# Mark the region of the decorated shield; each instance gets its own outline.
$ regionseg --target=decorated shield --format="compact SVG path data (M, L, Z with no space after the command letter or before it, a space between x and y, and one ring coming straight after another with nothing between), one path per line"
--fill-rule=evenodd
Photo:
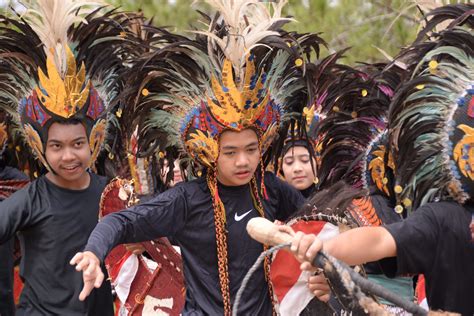
M179 315L184 306L185 298L185 291L181 257L165 237L156 240L140 243L145 249L147 255L136 255L127 250L124 245L119 245L112 250L105 260L105 264L114 289L122 305L126 309L125 313L129 315ZM133 184L127 180L116 178L106 187L101 197L100 210L100 217L122 210L138 202L133 192Z

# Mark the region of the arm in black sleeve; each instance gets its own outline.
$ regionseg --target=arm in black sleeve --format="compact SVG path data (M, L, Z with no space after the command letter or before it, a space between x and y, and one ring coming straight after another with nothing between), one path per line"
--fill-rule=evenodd
M33 211L29 202L30 200L28 196L28 187L19 191L0 203L0 244L1 244L11 239L15 234L17 232L34 224L37 219Z
M385 273L390 277L397 275L408 274L422 274L430 267L433 262L440 233L440 224L433 210L428 204L419 208L406 219L401 222L393 223L385 226L396 242L397 252L396 258L388 258L380 261L381 266Z
M160 237L171 236L180 230L185 224L187 209L187 204L186 193L183 186L179 186L158 195L145 203L108 215L102 219L92 232L84 251L92 251L102 262L108 253L118 244L152 240Z
M280 179L272 173L265 173L265 181L274 191L275 196L278 200L278 208L276 216L276 219L283 221L285 221L293 214L302 206L304 202L304 198L302 194L296 189Z

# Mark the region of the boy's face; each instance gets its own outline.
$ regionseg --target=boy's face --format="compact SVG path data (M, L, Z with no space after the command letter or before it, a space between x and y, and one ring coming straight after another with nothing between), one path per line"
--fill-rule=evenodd
M302 146L294 146L287 151L283 158L282 169L285 179L287 183L299 190L304 190L311 186L314 183L315 177L311 163L312 162L315 166L315 160L311 161L311 158L308 149Z
M89 183L89 177L87 171L91 157L91 153L88 142L85 127L81 124L65 124L53 123L48 130L48 140L46 146L45 156L48 163L55 173L49 172L47 175L48 179L59 186L70 189L82 189L87 187Z
M260 161L260 152L258 140L256 132L250 129L246 129L240 132L228 131L221 134L219 143L220 149L220 153L217 162L217 178L220 183L229 186L239 186L249 183L255 172Z

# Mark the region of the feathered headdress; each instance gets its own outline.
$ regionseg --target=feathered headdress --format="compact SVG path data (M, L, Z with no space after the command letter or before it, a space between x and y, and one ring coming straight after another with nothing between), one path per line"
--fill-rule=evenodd
M207 181L215 211L216 236L219 262L219 274L225 314L230 314L229 281L227 267L227 248L225 226L225 210L217 190L216 162L219 156L219 137L225 130L238 131L251 128L258 134L262 156L266 152L279 130L282 116L286 109L301 104L308 104L308 93L300 93L309 87L306 78L308 60L314 51L319 52L320 38L314 34L299 34L283 31L281 27L292 19L281 17L281 10L286 1L267 3L250 0L229 1L219 0L208 0L209 4L217 11L213 18L205 17L208 30L194 31L191 37L176 35L162 29L151 30L156 34L149 41L156 49L137 60L128 77L130 84L123 95L122 104L132 105L133 112L142 114L135 119L139 127L138 144L140 153L145 156L161 151L173 160L170 154L179 151L187 153L198 165L207 169ZM258 189L255 176L250 184L256 203L256 209L264 215L259 193L265 196L263 181Z
M120 98L116 98L109 106L107 136L104 142L104 149L98 159L99 172L112 178L117 177L132 179L134 192L140 196L160 192L164 189L160 179L159 160L158 155L140 155L138 145L138 121L143 113L135 113L133 104L120 102ZM129 66L117 72L116 84L120 93L130 93L130 91L122 91L131 87L130 78L133 73L130 69L137 59L154 49L148 45L150 40L154 33L149 31L151 22L146 20L142 14L135 14L127 26L127 33L123 32L120 36L124 41L127 48L127 56L123 56L124 64Z
M50 169L45 157L45 148L49 126L54 122L62 122L70 120L79 120L85 126L92 154L91 165L93 165L101 147L106 128L105 114L107 106L118 92L115 79L118 71L123 67L122 59L126 56L125 50L121 50L126 27L130 20L129 16L111 11L103 14L99 4L87 1L61 0L38 0L27 7L26 13L22 16L18 15L12 18L1 16L0 21L2 35L0 39L0 106L5 110L17 118L30 147L44 166Z
M346 69L340 72L337 80L331 84L328 94L323 105L323 109L327 114L317 131L321 138L321 164L318 172L321 187L326 187L342 179L348 183L357 187L361 187L365 162L362 158L366 152L368 144L386 127L386 117L391 98L397 81L387 80L381 65L367 66L360 69Z
M282 126L279 139L272 145L272 149L274 160L273 169L277 172L281 171L282 161L282 157L287 153L289 149L295 146L301 146L307 148L311 157L315 158L316 164L313 168L316 174L321 161L321 141L322 137L318 133L321 123L326 116L328 110L324 106L330 87L338 81L341 73L351 68L337 62L347 50L347 48L308 65L310 72L307 77L310 82L309 97L309 104L302 103L296 104L297 108L292 108L286 116ZM318 183L319 179L316 177L314 182Z
M438 33L432 34L430 44L432 48L421 56L415 68L412 80L403 85L393 101L390 113L390 142L397 170L395 191L398 195L399 209L403 206L409 211L429 202L450 198L460 203L466 202L474 192L473 178L474 162L473 142L474 112L473 90L474 78L474 38L472 32L474 5L464 6L461 20L465 27L457 25ZM431 15L438 21L437 14L443 15L446 10L452 11L449 6L435 10Z

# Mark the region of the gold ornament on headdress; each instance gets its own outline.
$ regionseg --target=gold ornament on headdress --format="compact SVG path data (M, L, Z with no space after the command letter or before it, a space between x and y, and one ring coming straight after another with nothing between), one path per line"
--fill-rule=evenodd
M105 137L106 129L106 120L102 119L100 119L93 127L90 133L89 138L89 144L91 152L90 167L93 167L93 169L95 169L92 164L95 162L100 151L101 146Z
M378 189L384 192L388 195L390 195L387 185L386 174L386 167L384 161L386 151L386 147L383 145L379 145L377 150L373 151L374 158L370 162L368 167L371 172L371 177L375 183ZM387 166L393 170L394 170L394 164L392 155L389 153L388 159Z
M39 67L38 71L40 86L35 89L41 101L46 108L53 113L64 118L68 118L72 116L83 107L87 100L89 94L90 82L85 80L86 72L84 64L82 64L78 72L75 58L73 53L70 48L66 45L66 58L67 66L66 73L63 80L56 65L52 53L47 59L47 77Z
M196 130L194 133L190 134L191 139L185 142L190 152L197 153L198 158L207 166L213 166L217 160L219 154L217 142L207 131L205 135L201 130Z
M24 126L23 127L26 135L26 139L33 152L37 153L38 159L40 160L42 164L48 168L49 168L49 165L44 157L43 144L39 135L37 131L29 124L24 124Z
M461 124L457 127L462 130L465 134L461 140L457 143L453 150L453 156L454 160L458 163L459 168L462 174L472 180L474 179L474 128L464 124Z
M239 130L254 123L255 121L265 109L264 105L269 101L270 95L263 89L264 85L262 81L262 74L255 82L252 87L252 79L256 75L254 62L247 57L245 74L242 87L239 89L234 81L233 68L231 61L227 59L224 62L222 73L222 87L215 76L212 76L211 82L214 95L219 104L216 104L209 96L207 99L208 108L214 117L224 126Z
M315 105L313 104L310 108L306 107L303 110L303 114L306 119L306 125L309 127L311 124L315 115Z

